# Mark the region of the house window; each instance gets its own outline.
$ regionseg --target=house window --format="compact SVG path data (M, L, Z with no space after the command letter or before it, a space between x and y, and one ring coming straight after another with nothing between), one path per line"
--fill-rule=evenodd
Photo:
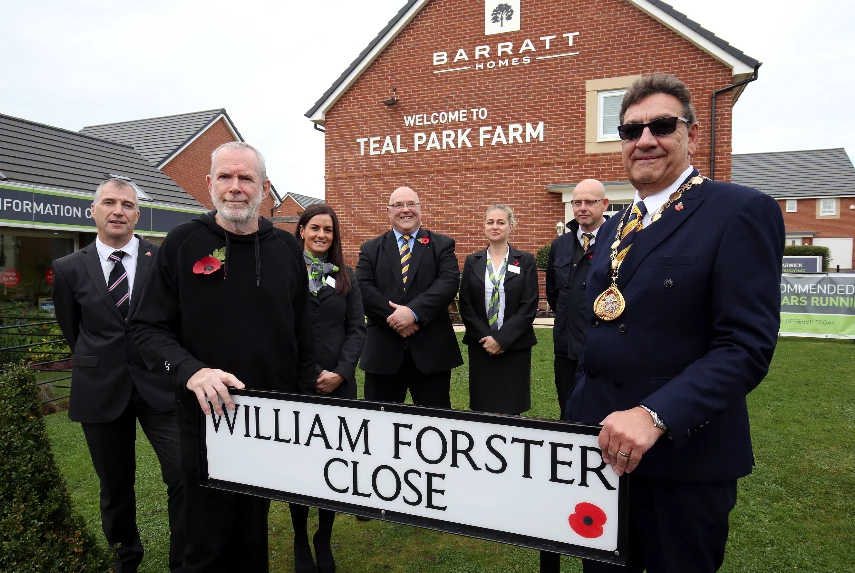
M830 199L820 199L820 216L835 216L837 213L836 203L836 199L832 198Z
M598 128L597 141L614 141L619 140L619 136L617 128L620 122L619 115L623 96L626 90L612 90L598 92Z
M786 244L791 245L801 245L802 243L802 239L800 238L790 238L786 239Z
M793 199L789 199L787 200L786 201L786 212L791 213L797 212L797 200Z

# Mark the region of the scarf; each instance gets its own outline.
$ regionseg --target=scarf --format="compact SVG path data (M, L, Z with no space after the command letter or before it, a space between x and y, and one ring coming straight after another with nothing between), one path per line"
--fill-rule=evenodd
M313 296L317 296L319 291L325 284L325 280L328 275L339 271L338 267L330 263L326 263L327 257L327 252L319 257L315 257L307 251L303 252L304 261L309 267L308 271L309 285L309 290Z

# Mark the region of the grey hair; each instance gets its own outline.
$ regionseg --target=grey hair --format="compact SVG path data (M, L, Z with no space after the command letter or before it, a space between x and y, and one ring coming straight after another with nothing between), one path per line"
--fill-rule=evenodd
M214 176L214 164L216 156L221 150L226 149L247 151L252 151L257 157L259 165L259 173L261 181L262 182L267 180L266 163L262 154L254 147L247 143L239 141L234 141L225 143L217 147L211 154L211 164L210 175Z
M487 215L490 211L497 210L501 210L505 212L508 218L508 222L511 228L515 228L517 224L513 211L509 206L502 204L494 204L488 208L485 212L484 216L485 220Z
M136 189L128 180L116 177L112 177L101 182L96 189L93 201L93 204L97 205L100 201L103 188L108 185L113 185L120 188L129 188L133 193L135 208L139 211L139 202Z
M671 95L680 101L682 108L682 114L690 126L696 123L696 116L691 100L691 94L687 86L680 80L671 74L663 73L656 73L640 77L625 93L623 98L618 121L623 125L625 113L629 107L650 96L658 94Z

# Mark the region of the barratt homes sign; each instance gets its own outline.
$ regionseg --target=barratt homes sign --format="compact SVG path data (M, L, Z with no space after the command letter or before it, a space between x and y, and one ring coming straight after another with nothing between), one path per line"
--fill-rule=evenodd
M233 392L236 409L221 416L199 416L203 431L202 458L202 485L469 536L621 564L626 560L626 476L619 477L603 462L597 441L599 428L559 422L401 405L245 390Z

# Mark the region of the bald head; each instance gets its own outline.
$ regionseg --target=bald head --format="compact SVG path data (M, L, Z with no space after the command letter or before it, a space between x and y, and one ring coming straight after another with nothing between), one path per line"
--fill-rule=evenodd
M394 229L403 234L413 234L421 225L421 209L418 194L409 187L399 187L390 195L388 210L391 224Z
M592 232L601 226L604 221L603 214L610 202L605 196L605 189L603 184L595 179L584 179L574 189L571 204L575 219L584 232Z

